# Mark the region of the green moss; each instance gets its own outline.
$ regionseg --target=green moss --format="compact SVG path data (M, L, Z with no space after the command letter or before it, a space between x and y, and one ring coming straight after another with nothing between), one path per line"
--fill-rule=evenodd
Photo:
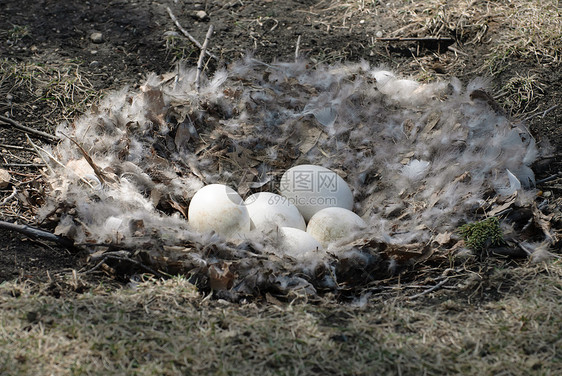
M500 227L499 221L497 217L492 217L482 221L463 225L458 228L458 232L462 235L468 247L475 251L481 251L485 249L487 245L499 245L503 244L503 233Z

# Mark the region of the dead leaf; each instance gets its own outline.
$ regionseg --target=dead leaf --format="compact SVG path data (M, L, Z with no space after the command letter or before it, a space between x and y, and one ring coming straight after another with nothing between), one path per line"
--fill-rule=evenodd
M411 152L406 153L400 163L404 165L406 165L410 162L411 158L415 155L415 152L413 151L409 151Z
M209 267L209 271L210 283L211 289L216 290L228 290L232 288L234 282L235 276L229 269L231 263L223 262L220 264L214 264Z
M305 154L309 152L317 143L321 136L323 132L319 129L315 127L310 127L306 129L303 135L303 140L298 147L301 153Z
M129 223L129 227L131 232L133 236L140 237L145 235L146 233L144 222L141 218L136 220L131 220Z
M189 127L184 121L177 126L176 133L174 140L174 143L177 150L180 150L185 147L191 138L191 134L189 131Z
M267 292L265 296L268 303L273 304L277 306L284 306L283 303L276 298L268 292Z
M451 237L452 233L450 232L445 232L439 234L434 237L434 241L438 243L439 245L443 245L447 244L451 241Z
M349 247L356 248L362 250L370 250L368 249L376 250L385 255L393 258L400 262L407 261L411 259L418 259L426 255L430 251L430 247L424 243L398 244L390 244L379 241L375 239L361 239L349 244Z
M415 128L415 124L413 120L411 119L406 119L403 123L403 133L409 138L413 129Z
M464 182L466 182L470 177L470 173L468 172L464 172L464 173L456 177L453 181L453 183Z
M554 214L546 215L540 211L534 202L532 206L533 217L535 224L542 230L544 234L551 244L554 244L556 241L552 234L550 230L551 226L550 222Z
M150 193L150 199L152 203L155 207L158 206L159 202L163 195L160 189L156 188L154 188Z
M11 179L11 175L10 174L7 170L1 169L0 170L0 188L6 188L9 184Z
M74 224L70 224L64 225L58 224L60 225L57 225L54 231L54 235L62 236L67 238L72 239L77 235L77 230L75 225Z
M512 206L514 204L517 197L517 190L515 193L508 197L507 201L505 202L501 205L497 206L486 214L490 217L492 217L505 210Z
M243 168L254 167L260 164L260 161L253 157L252 152L248 149L242 146L238 145L234 145L235 151L227 153L226 154L233 163L238 167Z
M164 116L165 114L165 105L162 91L158 89L150 87L145 87L143 95L148 108L147 107L146 117L156 124L163 125L165 124Z
M93 169L95 174L101 182L111 181L113 182L97 165L86 151L76 140L71 137L65 135L70 141L76 145L83 156L87 162L92 168Z
M436 113L431 113L426 124L426 125L423 130L423 133L427 134L432 131L435 126L439 123L440 119L440 115Z
M175 209L179 212L185 217L183 218L188 218L187 213L187 207L183 205L182 205L177 202L173 200L169 200L168 202L171 207Z

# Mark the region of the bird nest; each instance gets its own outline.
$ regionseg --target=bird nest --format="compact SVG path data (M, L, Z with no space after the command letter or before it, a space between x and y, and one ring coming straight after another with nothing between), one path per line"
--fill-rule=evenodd
M151 75L139 90L124 89L106 97L104 101L78 120L58 126L57 133L62 142L41 152L48 164L46 202L39 213L39 220L56 228L56 233L89 250L91 270L104 269L121 276L147 271L158 275L185 274L203 289L212 289L234 299L268 292L317 294L324 291L354 291L420 261L449 259L453 254L466 253L469 230L458 232L459 226L495 216L504 236L498 243L496 230L491 243L484 235L474 252L481 255L490 251L530 254L535 249L523 242L552 241L552 234L537 204L531 163L539 156L534 140L523 125L508 118L487 93L484 80L475 80L464 87L457 79L422 84L365 63L312 67L305 62L267 64L249 57L198 81L197 70L179 67L176 72L161 76ZM242 239L226 241L213 234L200 234L189 227L187 211L191 198L202 186L213 183L228 184L244 197L259 191L277 192L280 176L290 167L302 164L317 164L334 170L351 186L355 200L354 211L368 223L367 229L348 241L332 246L324 256L300 261L287 255L262 233L252 232ZM522 231L508 231L522 223L533 223Z

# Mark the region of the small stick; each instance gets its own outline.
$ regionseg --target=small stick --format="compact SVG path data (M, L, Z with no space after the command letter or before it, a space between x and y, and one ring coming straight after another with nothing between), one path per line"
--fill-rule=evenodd
M41 158L51 173L51 174L55 174L53 170L42 155L39 150L39 147L34 144L30 138L26 133L26 137L29 144L30 143L33 148L38 156ZM48 152L47 155L48 153L50 157L50 155Z
M126 248L122 248L125 250L117 251L110 251L102 253L98 255L92 255L90 259L90 260L95 261L99 260L100 259L106 259L109 257L127 257L130 253L130 251ZM79 245L85 245L89 246L91 244L83 243L81 244L76 244ZM109 246L113 247L113 244ZM105 246L108 247L107 243Z
M427 294L432 292L438 289L442 286L447 282L449 281L449 277L446 278L434 286L422 292L409 297L408 300L412 300L420 297Z
M528 117L524 119L524 121L528 121L532 119L537 116L541 116L541 118L543 118L550 112L558 107L559 106L558 104L549 108L543 112L542 113L538 113L531 115Z
M468 54L452 46L448 46L448 49L456 54L464 55L465 56L469 56Z
M0 115L0 122L2 122L11 125L16 128L22 131L34 134L49 141L54 142L59 141L59 138L55 136L42 131L38 130L22 125L14 120L10 118Z
M63 133L63 135L69 139L70 141L76 145L83 156L87 162L92 168L95 174L101 183L106 182L108 179L104 172L98 167L90 156L82 146L73 138ZM85 179L80 179L83 180Z
M201 50L203 50L203 46L186 30L182 27L178 20L169 7L166 7L167 10L170 17L174 22L180 31L194 44ZM215 60L218 60L217 56L207 51L202 52L205 53Z
M40 152L41 151L46 154L49 158L57 164L64 169L66 169L66 166L56 159L53 155L43 148L33 143L26 133L27 140L32 146L37 154L43 161L53 176L55 173L51 167ZM101 172L97 167L83 148L74 140L65 134L62 134L67 137L78 146L79 149L83 154L86 160L91 166L96 174L95 177L98 181L101 186L102 182L101 178L97 175L96 171ZM78 178L92 189L94 188L90 182L83 177ZM35 165L35 167L43 167L44 165ZM19 167L29 167L34 165L25 166L23 165Z
M395 290L414 289L418 289L425 288L428 286L416 285L404 285L400 286L380 286L367 289L365 289L371 291L382 290ZM455 287L453 286L443 286L443 288L450 289L455 289Z
M562 177L562 172L559 172L559 173L552 175L546 178L541 179L536 181L536 184L541 184L552 181L552 180L556 180L557 178Z
M104 257L102 260L93 267L81 273L86 274L88 274L93 272L100 268L103 264L107 261L108 257Z
M34 149L28 148L22 146L5 144L0 144L0 146L1 148L17 150L30 151L34 151Z
M298 35L297 42L296 41L295 58L295 62L297 62L299 57L299 51L300 47L301 35Z
M383 37L379 38L376 38L377 41L404 41L435 42L454 42L454 39L446 37Z
M196 83L196 89L198 93L200 90L200 77L203 70L203 64L205 53L207 49L208 44L214 30L214 27L211 23L208 30L203 44L201 48L201 52L199 57L197 66Z
M45 164L40 163L36 164L30 164L12 163L5 163L7 164L2 164L1 167L12 167L10 168L17 167L35 167L33 168L45 167Z
M26 225L21 225L9 222L0 221L0 228L15 231L23 234L35 239L41 239L45 240L52 241L62 246L69 248L73 248L74 244L72 240L56 235L46 231L42 230Z
M107 254L109 255L104 255L103 259L97 264L92 268L82 273L86 274L91 273L96 270L104 264L109 259L131 262L131 263L136 265L142 269L158 277L162 278L166 277L163 274L136 260L130 258L126 256L117 255L113 254Z
M12 189L13 189L12 193L1 202L0 201L0 206L2 206L8 203L11 199L15 197L17 193L17 190L15 186L13 186Z

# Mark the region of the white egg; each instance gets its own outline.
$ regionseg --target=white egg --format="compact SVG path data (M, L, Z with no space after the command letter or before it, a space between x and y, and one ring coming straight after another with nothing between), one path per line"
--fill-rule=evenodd
M280 190L281 194L297 207L307 222L317 211L330 207L341 207L351 210L353 207L353 195L350 188L344 180L332 170L320 166L312 165L301 165L288 169L282 177L280 183Z
M347 238L351 239L353 235L367 227L366 222L356 214L349 210L343 208L334 207L321 210L314 215L310 220L307 227L307 232L320 242L325 247L329 244Z
M213 231L223 238L231 238L243 235L250 230L250 217L241 197L230 187L220 184L210 184L198 190L191 200L188 211L188 222L194 229L200 232L205 233Z
M283 253L298 259L308 259L316 256L320 256L324 254L322 245L318 241L305 231L291 227L283 227L278 230L281 237L279 247Z
M256 229L266 231L283 227L293 227L306 231L306 225L304 219L297 208L286 198L277 194L266 192L260 192L250 196L244 201L250 217L252 229Z

